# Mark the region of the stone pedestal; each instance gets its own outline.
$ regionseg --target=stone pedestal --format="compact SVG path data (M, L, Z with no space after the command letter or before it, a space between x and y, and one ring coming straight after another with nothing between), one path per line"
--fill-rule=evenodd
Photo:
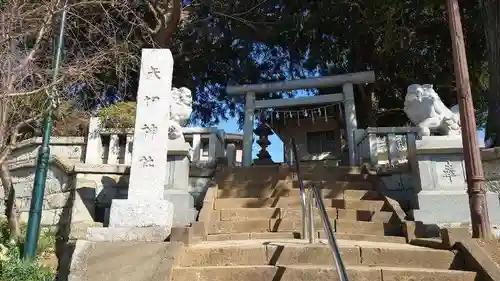
M111 204L108 228L89 228L87 235L87 240L98 241L136 240L143 241L163 241L170 235L174 213L174 204L164 199L164 187L168 172L167 165L167 156L168 148L171 92L172 86L173 59L171 53L168 49L143 49L142 54L138 93L137 94L137 107L134 132L134 146L130 174L128 196L127 200L119 199L113 200Z
M188 225L195 221L198 214L198 212L195 208L194 198L189 192L189 173L191 160L190 157L191 146L181 138L173 140L169 140L168 166L168 170L165 188L163 195L163 198L173 203L174 207L173 226L183 226Z
M461 136L430 136L425 137L421 140L416 141L416 153L418 165L418 173L414 177L417 181L416 189L419 209L414 211L415 220L423 222L427 224L450 225L470 224L470 219L469 200L467 192L466 175ZM498 194L494 193L487 193L487 199L490 219L492 226L496 226L500 225L500 204Z

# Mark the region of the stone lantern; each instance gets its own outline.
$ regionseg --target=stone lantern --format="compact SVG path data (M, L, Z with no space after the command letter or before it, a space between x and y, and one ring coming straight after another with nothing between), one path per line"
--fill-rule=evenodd
M267 148L271 143L268 137L274 134L271 128L267 125L265 115L261 113L259 125L254 129L254 133L258 136L257 144L262 148L257 155L257 159L253 160L255 165L265 165L274 164L271 158L271 156L267 150Z

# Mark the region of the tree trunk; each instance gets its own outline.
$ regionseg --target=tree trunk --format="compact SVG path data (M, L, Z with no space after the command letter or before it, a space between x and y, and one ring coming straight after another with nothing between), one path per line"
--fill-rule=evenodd
M19 216L15 198L16 198L11 175L8 165L7 161L0 164L0 178L2 185L4 189L5 199L5 214L8 220L8 225L10 232L10 239L19 239L21 235L21 228L19 220Z
M486 127L486 139L491 141L490 146L500 146L500 38L499 34L500 26L500 1L496 0L480 0L483 22L483 26L486 37L488 57L489 79L489 87L487 95L488 109L488 115Z

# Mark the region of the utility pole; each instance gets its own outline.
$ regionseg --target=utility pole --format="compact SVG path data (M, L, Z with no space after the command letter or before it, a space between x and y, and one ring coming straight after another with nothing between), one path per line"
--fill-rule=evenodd
M40 231L40 227L43 203L47 173L49 168L50 148L50 139L52 132L54 108L55 104L56 94L55 86L48 91L52 91L51 96L51 100L44 120L44 124L42 144L38 152L37 166L36 169L29 214L28 225L23 255L25 259L32 259L35 257ZM53 79L54 84L57 80L60 68L64 35L66 22L68 4L68 0L66 0L62 11L58 37L57 39L55 55Z
M486 197L486 188L479 146L476 133L477 129L470 85L464 39L459 9L458 0L446 0L452 44L453 58L457 89L462 133L464 160L466 169L467 185L467 190L469 197L469 201L473 234L473 238L480 238L488 240L493 238L490 225Z

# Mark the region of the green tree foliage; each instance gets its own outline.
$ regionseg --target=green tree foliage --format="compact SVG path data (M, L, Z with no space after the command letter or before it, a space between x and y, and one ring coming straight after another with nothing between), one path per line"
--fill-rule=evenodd
M360 126L387 125L402 125L408 122L402 110L404 96L408 85L412 83L433 83L446 105L456 104L456 97L448 20L444 0L408 1L384 0L365 1L361 0L294 0L206 1L194 0L184 4L180 11L181 16L173 33L162 24L159 33L150 33L157 25L156 18L148 3L158 2L139 1L137 5L118 8L112 13L121 27L117 40L128 40L127 50L137 58L141 47L168 47L173 51L175 60L174 86L188 86L194 93L194 106L193 119L204 124L213 124L229 117L238 117L242 121L242 98L229 98L224 91L226 84L242 84L302 78L314 75L335 74L368 70L375 71L377 79L374 84L360 85L355 89ZM460 1L473 91L477 101L479 122L484 120L485 99L483 94L487 88L487 69L485 65L485 42L479 7L475 1ZM126 99L133 100L137 87L139 64L136 60L126 60L126 71L107 71L99 74L100 80L116 87L121 92L126 94ZM271 93L260 98L276 98L295 93ZM175 14L176 8L172 3L168 15ZM142 21L130 15L143 17ZM329 92L333 89L326 89L320 93Z
M210 7L205 6L194 10L191 22L195 29L186 28L176 35L173 47L177 52L174 83L196 89L195 118L205 123L217 122L221 118L242 112L224 93L224 85L233 83L242 84L288 79L296 79L319 74L335 74L368 70L375 71L377 79L373 84L361 85L355 89L360 125L401 125L407 122L402 109L406 87L412 83L433 83L446 105L456 104L450 34L444 1L431 0L417 1L403 1L387 0L363 1L359 0L337 1L332 0L314 1L293 0L289 1L270 0L260 1L213 1ZM481 94L484 90L485 67L484 40L477 4L463 1L462 10L473 90L480 109L484 108ZM282 97L285 92L265 96L271 98Z
M480 18L483 20L483 24L486 41L486 48L488 52L489 87L485 95L485 99L488 104L488 113L486 131L486 138L491 139L494 146L500 146L500 64L500 40L498 27L500 24L500 2L489 0L480 0L481 14Z

